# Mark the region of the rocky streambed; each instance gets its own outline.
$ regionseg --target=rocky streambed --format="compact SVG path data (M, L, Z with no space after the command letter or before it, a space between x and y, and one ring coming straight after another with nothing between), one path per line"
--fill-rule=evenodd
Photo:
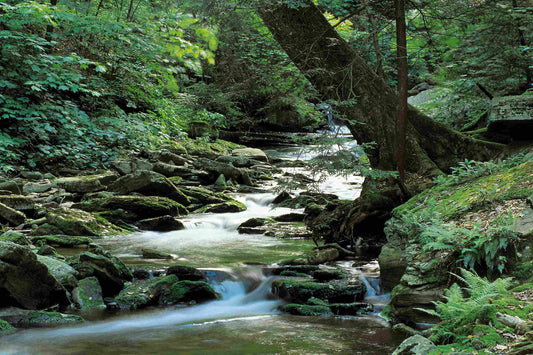
M3 352L70 353L162 352L252 352L271 353L292 351L352 353L354 349L362 349L363 353L388 353L401 341L378 315L388 298L379 294L379 272L374 263L334 244L314 247L312 222L323 211L344 203L337 195L355 197L362 182L360 178L325 181L323 194L300 189L293 194L273 192L276 180L281 174L304 185L310 183L305 171L283 168L285 160L302 154L268 152L228 145L221 151L205 150L186 152L176 148L144 153L114 163L111 170L90 172L63 171L64 176L25 172L22 177L0 182L0 218L9 229L0 236L0 315L4 337L0 338L0 348ZM63 326L52 330L26 330L52 326ZM352 259L347 263L337 263L342 259Z

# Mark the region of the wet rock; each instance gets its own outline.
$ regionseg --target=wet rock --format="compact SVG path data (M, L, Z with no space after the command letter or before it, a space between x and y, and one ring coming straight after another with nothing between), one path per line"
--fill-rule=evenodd
M533 132L533 96L520 95L516 96L498 97L493 99L487 128L489 133L494 133L498 135L505 135L517 140L531 140L533 136L531 132Z
M78 282L76 278L77 274L78 274L76 270L66 263L51 257L41 255L37 255L37 260L43 264L47 266L48 270L53 277L67 290L71 290L76 287Z
M165 216L157 217L143 220L139 221L136 225L142 230L154 231L165 232L173 231L185 229L184 223L171 216L167 215Z
M104 296L111 296L117 294L124 286L124 281L131 281L133 277L130 270L128 269L117 259L110 258L104 255L100 255L90 252L84 252L79 255L76 261L71 264L79 273L79 278L86 278L94 275L99 281L103 291Z
M407 264L402 250L389 243L382 247L379 257L379 262L381 281L384 288L391 289L399 283L405 271Z
M231 154L234 156L245 157L259 161L264 162L269 162L269 160L267 156L264 151L261 150L256 148L239 148L241 149L236 149L232 150Z
M137 309L144 308L151 305L168 305L193 301L198 302L202 302L217 299L218 295L207 283L200 281L179 281L175 275L168 276L139 281L131 284L121 291L116 300L121 309L128 309L132 310Z
M177 189L175 185L163 175L150 171L139 171L123 176L110 185L108 189L119 194L126 194L136 192L149 196L158 196L167 197L181 204L186 205L190 203L189 199Z
M141 280L149 279L151 275L149 271L144 269L140 269L138 268L133 270L133 275L134 279Z
M273 204L277 205L287 200L293 199L292 198L292 196L286 191L284 191L278 195L272 202Z
M131 159L113 161L111 164L120 174L125 175L133 173L142 170L149 171L153 169L153 164L147 161L136 158Z
M56 312L50 312L34 310L26 310L13 307L0 310L0 318L17 328L43 328L77 324L85 322L83 318L79 316L70 314L64 314Z
M222 174L220 174L214 184L214 189L217 191L223 191L226 189L227 185L226 179L224 175Z
M167 271L167 275L176 275L180 281L186 280L193 281L206 281L206 276L199 270L195 268L187 266L179 265L176 265L169 267Z
M26 217L23 213L15 210L9 207L2 203L0 203L0 223L5 223L6 222L11 224L15 226L17 226L25 223Z
M256 227L263 226L268 223L274 221L270 218L255 217L255 218L248 219L248 220L239 225L239 229L242 227Z
M325 282L333 280L336 280L343 279L347 277L346 273L342 270L338 269L318 269L320 270L315 270L312 274L313 278L317 280L318 281Z
M37 309L49 307L56 304L63 305L68 305L69 301L65 290L61 285L50 273L47 266L38 261L36 255L32 252L30 248L22 246L9 242L4 242L0 241L0 296L0 308L13 305L23 307L29 309Z
M63 234L75 236L100 236L118 234L123 232L122 229L112 224L103 218L100 218L88 212L77 209L60 208L49 212L46 214L46 218L49 224L58 228Z
M329 283L321 283L304 281L286 280L276 280L272 285L273 292L283 299L291 302L303 304L313 297L324 301L336 303L350 303L359 301L364 298L365 288L363 284L349 284L345 282Z
M106 307L103 300L103 296L102 289L97 278L95 277L89 277L83 279L79 281L78 286L72 292L72 296L74 301L79 309L84 310L105 309Z
M278 307L280 311L294 315L307 316L333 316L333 313L329 307L324 305L312 305L296 304L292 303Z
M288 271L293 272L305 274L310 276L315 271L319 269L319 267L315 265L285 265L287 266L283 266L272 269L271 272L272 275L280 275L284 272Z
M88 193L93 192L102 191L106 189L108 185L115 181L117 177L114 173L108 172L104 174L70 177L60 178L54 181L55 184L61 188L65 189L67 192L76 193Z
M284 261L283 264L290 265L316 265L323 264L328 262L337 260L340 256L339 249L331 247L333 248L318 249L314 249L306 254L305 256L292 259Z
M154 196L115 196L107 198L87 201L73 205L73 207L92 212L101 212L101 215L113 221L119 221L134 222L140 219L146 219L165 216L174 216L187 214L188 210L181 204L173 200L164 197Z
M436 346L429 340L420 335L415 335L410 337L405 340L397 347L393 353L393 355L425 355L430 353L436 350Z
M181 192L189 197L191 204L196 205L200 205L215 204L233 200L232 198L224 194L216 193L212 191L202 187L197 187L190 186L186 187L180 187L178 188Z
M222 203L216 204L211 204L200 208L194 211L196 213L232 213L245 211L248 208L244 204L238 201L234 200L232 201L227 201Z
M278 222L302 222L304 219L305 215L300 213L288 213L290 214L286 214L274 217L273 219Z
M46 245L40 245L42 246L38 248L37 255L48 256L54 256L58 255L56 251L52 246Z
M175 258L171 255L165 252L160 251L156 249L150 248L143 248L142 251L142 257L146 259L172 259Z
M338 303L330 304L329 306L334 315L349 315L353 316L358 315L365 314L372 310L372 305L366 303L360 302L354 302L350 303Z
M420 332L414 329L403 323L397 323L399 324L395 324L392 328L393 332L400 334L404 336L409 337L415 335L420 335Z

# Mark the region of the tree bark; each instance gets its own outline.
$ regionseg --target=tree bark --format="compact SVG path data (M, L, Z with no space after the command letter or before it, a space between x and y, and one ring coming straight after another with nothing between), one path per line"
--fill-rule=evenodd
M405 5L404 0L395 0L396 16L396 45L398 69L398 87L399 97L398 120L398 140L397 157L398 171L400 176L400 180L402 184L405 182L405 138L405 129L407 121L408 97L408 76L407 53L406 31L405 14Z
M346 101L356 99L356 104L342 109L351 132L359 143L376 142L377 148L368 153L372 167L385 170L396 170L396 126L398 107L398 95L389 85L385 83L339 35L325 18L317 6L310 1L305 0L305 6L298 9L289 8L284 5L259 9L258 13L277 41L296 65L321 94L324 100ZM408 121L406 125L405 164L406 171L418 173L427 176L447 171L463 159L488 160L501 148L497 145L472 139L450 129L408 106Z

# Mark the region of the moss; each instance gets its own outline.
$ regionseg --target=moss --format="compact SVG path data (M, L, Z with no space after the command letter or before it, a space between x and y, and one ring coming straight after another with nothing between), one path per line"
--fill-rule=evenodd
M6 241L15 243L21 245L28 245L29 243L28 239L26 238L24 234L13 231L8 231L0 235L0 241Z
M7 322L3 320L0 319L0 337L14 333L17 330Z
M217 139L213 142L207 142L202 139L185 139L180 142L185 149L191 154L196 155L200 155L208 153L214 153L222 155L230 154L232 150L240 148L244 148L244 146L234 143L220 139Z
M280 276L291 277L304 277L308 278L310 275L303 273L290 270L285 270L280 273Z
M439 213L444 220L455 218L469 211L473 211L492 201L501 201L509 199L523 198L527 198L531 192L533 166L533 162L527 162L518 166L502 172L480 178L454 186L446 185L438 185L419 194L412 198L404 204L398 207L393 210L393 215L397 217L407 213L418 215L429 208L435 213Z
M228 213L241 212L247 209L246 205L236 200L232 200L217 204L211 204L200 208L194 211L196 213Z
M169 293L161 296L159 303L162 304L181 303L193 301L198 302L203 302L217 299L221 297L209 284L203 281L194 281L184 280L176 283L172 286Z
M365 288L363 285L349 285L345 283L322 283L302 281L292 280L278 280L273 283L272 287L275 292L281 298L292 302L304 304L312 297L329 302L333 302L348 303L361 300L364 298Z
M306 316L333 316L333 314L328 306L320 305L312 305L292 304L288 304L279 307L280 311L288 313L295 315Z
M73 209L58 209L47 214L46 218L50 224L60 229L64 234L73 235L101 236L121 234L125 233L125 230L112 224L103 218L81 210Z
M66 248L72 248L81 245L87 245L93 242L93 239L88 237L72 236L56 236L50 235L52 236L35 236L31 238L32 243L36 245L41 245L45 244L47 245L58 246Z

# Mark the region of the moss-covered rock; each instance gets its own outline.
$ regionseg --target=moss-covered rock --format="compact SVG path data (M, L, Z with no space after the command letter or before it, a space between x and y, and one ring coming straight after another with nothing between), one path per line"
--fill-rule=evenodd
M0 235L0 241L4 241L11 242L21 245L30 245L29 240L24 234L14 231L7 231Z
M294 315L307 316L333 316L332 312L328 306L320 305L309 305L297 304L291 303L293 304L289 304L278 307L280 311Z
M325 301L337 303L350 303L362 300L366 290L364 284L349 284L344 282L330 283L321 283L304 281L288 280L276 280L272 286L273 292L281 298L290 302L304 304L312 297L320 299Z
M11 334L15 332L16 332L16 328L11 325L6 321L4 320L0 320L0 337Z
M162 294L159 301L160 304L190 303L191 302L200 303L218 299L220 296L210 285L202 281L193 281L183 280L185 281L180 281L173 285L169 293Z
M142 249L142 257L145 259L172 259L174 258L171 254L158 250L159 249L149 248L146 247Z
M27 196L17 195L11 194L13 195L0 195L0 203L1 203L15 210L23 212L31 216L35 211L36 207L35 200L32 198Z
M24 213L18 211L2 203L0 203L0 223L8 223L14 226L17 226L24 223L26 221L26 217Z
M354 302L350 303L338 303L330 304L329 306L334 315L349 315L353 316L358 315L365 314L372 310L372 305L362 302Z
M136 223L136 226L143 230L166 232L180 230L185 229L185 225L180 221L174 217L168 215L165 216L157 217L154 218L144 219Z
M156 196L114 196L108 198L89 200L74 205L73 207L92 212L97 212L109 219L116 222L121 220L127 222L134 222L143 219L159 217L168 215L171 216L185 215L189 212L184 206L177 202L168 198Z
M83 318L79 316L70 314L64 314L56 312L51 312L32 310L27 310L11 307L0 310L0 319L5 321L17 328L40 328L61 326L78 324L84 322Z
M196 213L232 213L245 211L247 208L245 204L235 200L228 201L221 203L215 204L211 204L200 208L194 211Z
M87 193L101 191L105 190L109 184L113 182L117 179L117 175L112 172L107 172L103 174L69 177L60 178L55 180L54 182L57 186L62 188L69 192L78 193Z
M304 255L293 259L283 261L282 264L289 265L318 265L337 260L340 256L340 251L336 248L327 248L317 249L315 248Z
M76 286L78 282L76 278L77 274L76 270L66 263L51 257L41 255L37 255L37 260L47 266L48 270L53 277L64 287L68 290L72 290Z
M189 186L187 187L179 187L178 189L184 194L188 196L190 200L192 205L196 205L200 206L203 205L223 203L224 202L234 200L227 195L220 193L216 193L212 191L202 187L197 187Z
M61 235L47 235L45 236L34 236L30 237L31 241L34 245L46 245L62 247L67 248L71 248L76 247L82 245L88 245L93 242L93 239L88 237L75 236Z
M319 281L324 282L325 280L325 282L333 280L338 280L342 279L347 278L347 276L346 272L340 269L321 269L314 271L312 274L313 278Z
M73 300L79 309L84 310L105 309L106 307L103 300L103 296L102 289L97 278L95 277L89 277L83 279L79 281L78 285L72 292Z
M65 290L61 284L51 275L46 265L38 261L36 256L30 248L9 242L0 242L0 295L0 308L13 305L23 307L29 309L37 309L49 307L57 304L64 305L68 305L69 301Z
M167 275L176 275L179 279L181 281L187 280L192 281L206 281L206 276L199 270L195 268L187 266L181 265L175 265L167 268Z
M46 218L49 224L56 227L66 235L79 236L101 236L125 233L125 230L117 226L112 224L103 218L81 210L75 209L60 208L49 212L46 214Z

